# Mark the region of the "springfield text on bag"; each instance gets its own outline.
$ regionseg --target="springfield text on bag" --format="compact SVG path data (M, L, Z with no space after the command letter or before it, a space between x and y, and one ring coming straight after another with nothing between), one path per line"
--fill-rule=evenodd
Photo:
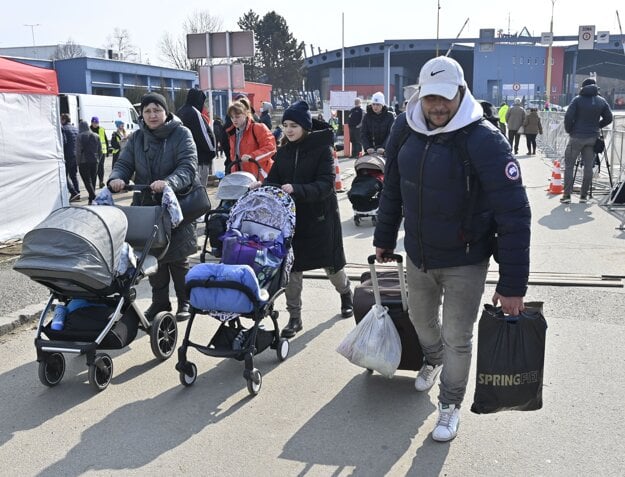
M478 380L477 384L480 384L496 386L511 386L523 384L536 383L540 381L540 376L539 371L531 371L531 372L507 375L503 374L492 374L478 373Z

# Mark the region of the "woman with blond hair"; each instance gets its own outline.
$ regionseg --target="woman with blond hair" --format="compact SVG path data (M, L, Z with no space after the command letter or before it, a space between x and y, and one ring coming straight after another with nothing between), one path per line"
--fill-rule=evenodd
M264 180L273 164L273 156L276 152L276 144L273 134L264 124L254 122L250 105L247 101L237 100L228 107L227 114L232 122L232 127L228 130L228 134L230 154L228 166L229 172L238 170L250 172L260 180ZM249 160L253 160L257 164L252 164Z

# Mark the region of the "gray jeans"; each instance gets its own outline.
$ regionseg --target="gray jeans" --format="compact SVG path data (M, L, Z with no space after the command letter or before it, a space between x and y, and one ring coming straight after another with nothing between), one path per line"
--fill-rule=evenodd
M444 364L440 379L439 402L460 406L465 395L471 363L473 330L482 298L489 260L473 265L428 270L425 274L407 258L407 278L409 309L409 315L417 332L427 363L434 365ZM442 324L439 316L442 303Z
M301 314L302 302L301 297L303 286L303 272L297 271L291 271L289 277L289 281L285 289L286 305L287 310L291 318L301 318ZM351 291L351 287L350 282L343 268L337 272L325 267L326 275L339 294L347 293Z
M208 177L213 174L213 165L212 161L208 164L199 164L198 166L198 170L200 179L200 183L205 187L207 186Z
M589 137L570 137L565 150L564 195L570 196L572 192L574 183L574 169L577 158L581 152L583 164L583 177L580 195L586 197L591 186L593 174L594 156L594 150L593 148L597 138L594 136Z

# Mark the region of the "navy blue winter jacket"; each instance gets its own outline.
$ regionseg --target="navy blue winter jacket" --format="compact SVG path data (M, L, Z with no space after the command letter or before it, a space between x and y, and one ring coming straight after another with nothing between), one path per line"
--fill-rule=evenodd
M409 126L406 114L412 114L411 118L423 115L419 105L415 114L415 100L396 120L388 142L385 178L374 237L374 246L386 249L395 249L403 212L405 234L404 245L407 255L415 265L426 270L476 264L488 259L493 252L497 253L500 276L496 291L503 296L525 296L528 279L531 214L527 196L521 179L519 165L512 153L508 142L498 129L486 121L479 121L483 110L468 92L462 102L469 101L455 116L450 125L437 134L425 128L419 132L414 131L414 122ZM480 122L470 129L465 141L477 189L476 203L473 207L471 220L467 221L467 197L465 193L466 176L461 155L454 137L458 130L476 121ZM404 130L410 126L412 131L398 152L398 147ZM497 233L496 251L494 237Z
M602 97L598 95L599 89L594 83L581 88L580 94L573 99L566 111L564 122L565 131L571 136L582 137L595 137L599 136L599 130L612 122L613 116L607 101Z

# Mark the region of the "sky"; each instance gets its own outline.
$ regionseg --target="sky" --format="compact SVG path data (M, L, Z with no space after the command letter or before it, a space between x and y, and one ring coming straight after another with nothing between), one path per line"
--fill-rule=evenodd
M525 27L535 36L548 32L553 1L554 35L577 35L579 25L595 25L597 31L608 31L613 35L620 35L616 12L620 8L621 24L625 29L625 3L621 0L596 0L591 8L587 2L581 7L573 7L572 0L415 0L384 3L379 0L317 0L310 2L287 0L264 1L260 0L177 0L105 2L24 0L8 3L0 16L0 47L33 45L33 34L36 45L52 45L66 42L70 38L77 44L102 48L115 28L127 29L130 33L131 42L139 48L143 62L148 59L151 64L166 65L157 46L165 31L175 36L181 35L183 22L196 11L205 11L222 21L221 31L238 31L237 20L251 9L261 17L272 10L284 17L293 36L306 44L306 52L310 55L310 44L314 47L315 52L342 48L342 18L344 13L344 47L395 39L437 38L437 20L439 38L456 38L462 29L461 38L476 38L481 28L503 29L505 33L517 33Z

